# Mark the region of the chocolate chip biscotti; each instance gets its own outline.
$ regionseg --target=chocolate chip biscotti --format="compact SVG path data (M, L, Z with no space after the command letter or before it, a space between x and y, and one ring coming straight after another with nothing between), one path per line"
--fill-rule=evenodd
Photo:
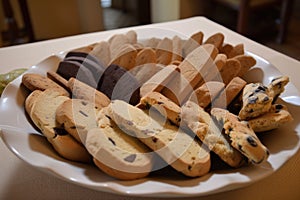
M132 134L154 151L172 167L185 175L191 177L203 176L209 172L211 164L210 155L208 151L201 142L192 137L177 127L169 123L158 113L152 112L148 114L136 107L132 106L124 101L115 100L111 102L110 110L111 114L110 117L125 131Z

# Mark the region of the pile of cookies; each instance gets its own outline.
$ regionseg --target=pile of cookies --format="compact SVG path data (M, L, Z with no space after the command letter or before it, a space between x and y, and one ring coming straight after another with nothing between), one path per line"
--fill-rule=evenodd
M30 73L23 74L22 83L30 92L25 101L25 110L29 117L61 156L72 161L89 163L93 162L97 167L107 174L118 179L129 180L146 177L153 171L169 166L189 177L200 177L211 171L212 160L210 152L214 152L222 161L234 169L249 164L259 164L267 160L269 151L260 140L257 134L277 128L293 120L285 105L277 104L277 99L284 90L285 85L290 81L286 76L277 77L267 85L260 83L247 83L243 78L256 61L252 56L246 55L242 44L235 45L225 44L223 33L216 33L205 40L202 31L193 34L187 41L177 36L170 38L151 38L142 42L138 41L136 32L130 31L126 33L114 35L107 41L103 41L68 52L55 70L47 72L47 76Z

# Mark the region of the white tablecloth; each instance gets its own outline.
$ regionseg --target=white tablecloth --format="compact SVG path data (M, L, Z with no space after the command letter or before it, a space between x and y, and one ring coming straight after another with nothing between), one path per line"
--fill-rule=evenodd
M132 199L138 199L141 197L123 196L110 193L95 191L63 181L58 178L36 169L20 160L12 153L7 148L1 139L0 144L0 155L1 159L0 168L0 199L6 200L11 199L65 199L108 199L112 200L123 199L127 200ZM300 62L244 37L234 32L203 17L195 17L187 19L171 22L135 27L136 29L147 28L163 28L177 31L181 34L189 36L193 33L201 30L207 36L217 32L222 32L225 36L225 42L233 44L243 43L247 51L253 52L269 61L284 74L289 76L293 84L300 89L300 81L299 77L300 67ZM124 32L129 29L121 29L110 31L93 33L63 38L10 47L4 48L0 48L0 74L16 68L29 67L48 57L49 55L83 46L88 44L107 39L112 35L119 32ZM230 200L239 199L249 200L256 199L262 199L266 200L271 199L300 199L300 151L284 165L284 166L270 176L249 186L235 190L202 197L192 197L187 199L232 199Z

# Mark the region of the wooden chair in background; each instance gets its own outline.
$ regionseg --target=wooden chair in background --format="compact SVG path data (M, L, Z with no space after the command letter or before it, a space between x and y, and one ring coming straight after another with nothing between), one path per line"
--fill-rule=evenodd
M272 6L278 5L280 6L279 29L278 35L276 39L278 43L282 43L285 39L289 20L291 13L291 9L293 2L293 0L212 0L213 3L220 4L224 6L228 7L238 12L238 17L237 22L236 31L242 34L246 35L248 32L249 15L250 15L252 11L266 9L270 8Z
M18 44L26 42L34 42L35 38L33 29L27 4L27 0L18 0L18 5L20 9L22 20L24 25L23 27L19 27L19 26L14 15L14 11L10 0L3 0L1 1L4 15L4 17L6 28L2 34L3 36L3 40L7 40L7 45L11 45Z

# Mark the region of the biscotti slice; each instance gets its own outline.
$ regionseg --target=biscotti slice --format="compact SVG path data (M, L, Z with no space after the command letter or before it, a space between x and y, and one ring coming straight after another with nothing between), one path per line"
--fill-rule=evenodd
M68 82L68 86L70 90L72 93L73 97L75 97L79 99L87 100L94 103L97 107L98 108L106 107L110 102L110 100L106 95L101 92L82 82L74 78L70 78L70 79Z
M52 80L45 76L38 74L29 73L25 73L22 77L22 84L31 91L38 90L44 91L45 90L49 88L55 89L55 90L59 91L61 95L68 96L69 96L69 92L62 87L58 84Z
M225 135L222 134L222 127L218 127L218 125L213 121L208 113L201 107L194 102L188 101L182 106L181 113L182 123L193 131L205 145L207 145L209 149L216 153L222 160L232 167L239 167L245 163L245 157L239 152L231 146Z
M284 125L293 120L293 118L289 112L286 106L285 106L281 104L273 104L269 112L256 118L250 119L248 122L252 129L256 132L263 132L272 130L280 127Z
M191 95L189 99L189 101L192 101L196 103L203 108L205 108L210 104L211 104L216 97L224 90L225 86L225 84L221 82L215 81L210 81L205 83L194 91Z
M90 153L94 159L94 163L104 172L113 177L124 180L131 180L146 177L151 171L154 163L153 156L154 152L152 152L149 148L136 138L125 133L111 120L107 114L106 107L100 111L99 116L98 127L90 130L88 132L85 146Z
M274 78L268 86L267 86L270 92L270 94L273 98L273 102L271 103L275 103L278 98L280 95L280 94L284 92L285 88L285 87L289 82L289 77L287 76L280 76L275 78Z
M214 108L211 110L211 114L215 120L219 127L223 127L225 133L229 138L232 146L239 151L244 155L252 162L256 164L262 163L268 159L269 153L268 149L263 145L247 121L242 121L235 115L231 113L224 109L218 108Z
M238 116L243 120L248 120L252 118L254 118L268 112L270 109L272 104L273 98L270 93L270 90L265 86L261 83L249 83L244 87L242 97L242 107L240 111Z
M83 162L90 162L90 154L86 151L85 147L78 142L69 134L61 127L57 126L56 117L56 110L61 104L69 99L69 97L63 96L55 90L47 89L37 96L34 103L31 108L29 114L32 120L36 126L40 129L43 134L52 145L55 150L63 157L70 160L74 161ZM34 100L31 97L30 100Z
M203 78L202 76L208 71L214 60L218 52L218 51L213 45L209 44L205 44L200 46L194 50L190 53L188 55L179 65L180 73L176 78L169 82L167 86L162 92L164 95L176 103L178 102L179 105L186 101L189 96L194 89L197 85Z
M167 122L158 112L151 112L149 115L138 108L131 105L123 101L115 100L110 104L111 113L110 117L124 130L134 135L155 152L176 170L188 176L193 177L203 176L209 172L211 164L210 159L210 155L206 148L198 141L187 134L177 127Z
M178 126L180 125L181 119L181 108L176 104L172 101L158 92L149 92L142 98L141 99L140 103L143 104L147 108L153 107L164 116L168 118L172 123Z
M56 120L58 124L58 126L62 127L70 134L80 143L85 143L85 140L87 132L91 129L97 127L97 123L96 116L100 109L93 103L89 101L80 99L69 99L65 101L62 104L56 108Z

